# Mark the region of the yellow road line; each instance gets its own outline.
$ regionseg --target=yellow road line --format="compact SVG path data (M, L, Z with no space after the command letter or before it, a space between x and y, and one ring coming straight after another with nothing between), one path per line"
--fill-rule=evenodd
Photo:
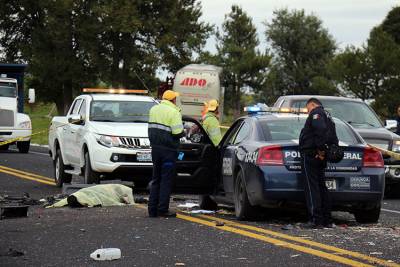
M57 185L53 182L51 182L47 180L38 179L30 176L17 173L12 171L8 171L3 169L0 169L0 173L1 172L14 176L18 177L23 179L30 180L45 184L50 185Z
M351 266L374 266L360 262L340 256L311 248L306 247L273 238L247 231L236 228L229 226L216 226L214 222L209 221L190 216L185 215L178 213L177 218L196 223L204 225L221 230L237 234L259 240L272 244L276 246L283 247L299 251L308 254Z
M55 180L47 177L32 173L26 172L21 170L15 169L0 165L0 170L3 169L9 171L18 173L24 175L26 175L41 179L46 180L53 182Z
M392 262L388 262L385 260L373 257L367 255L352 251L347 250L317 242L297 237L270 230L249 225L243 224L228 220L212 216L204 215L199 215L199 217L216 221L219 221L231 226L233 226L266 234L301 243L338 253L360 259L365 260L374 264L379 264L383 266L400 267L400 265Z

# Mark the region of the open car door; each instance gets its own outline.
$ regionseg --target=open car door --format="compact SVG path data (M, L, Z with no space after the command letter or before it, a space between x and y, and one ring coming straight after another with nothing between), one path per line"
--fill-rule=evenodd
M216 187L216 183L219 172L219 165L217 153L218 151L199 122L192 118L183 116L183 121L185 136L181 138L180 145L178 152L177 169L177 173L173 188L174 193L197 194L212 194Z

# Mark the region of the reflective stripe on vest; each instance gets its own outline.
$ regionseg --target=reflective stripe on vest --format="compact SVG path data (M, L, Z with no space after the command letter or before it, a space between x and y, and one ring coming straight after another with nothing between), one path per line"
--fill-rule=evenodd
M160 124L154 123L149 123L148 126L148 128L158 129L163 130L168 132L172 132L171 127Z

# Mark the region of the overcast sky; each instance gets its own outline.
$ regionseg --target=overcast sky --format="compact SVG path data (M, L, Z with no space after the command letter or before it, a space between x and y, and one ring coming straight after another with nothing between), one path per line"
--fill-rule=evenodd
M360 46L367 40L370 30L382 21L393 6L400 5L400 0L336 0L332 1L324 0L201 0L203 11L203 15L202 19L207 22L211 23L220 28L224 18L225 14L229 13L232 4L237 4L242 7L252 19L258 30L261 47L263 50L266 45L264 33L265 27L262 23L266 21L270 23L272 16L272 12L276 9L284 8L295 9L305 9L307 14L313 13L319 17L323 22L324 27L328 28L329 32L335 39L341 48L350 45ZM213 36L207 43L206 49L215 52L215 41Z

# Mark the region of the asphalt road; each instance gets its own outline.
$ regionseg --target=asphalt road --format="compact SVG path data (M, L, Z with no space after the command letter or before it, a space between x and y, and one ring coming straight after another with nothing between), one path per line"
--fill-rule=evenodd
M145 205L140 205L125 207L89 208L73 209L69 208L45 209L39 205L31 206L27 218L5 219L0 221L0 266L155 266L349 266L400 266L400 199L385 199L379 224L361 225L356 223L353 216L347 213L334 213L335 221L338 226L334 229L307 230L298 226L304 219L303 210L271 210L264 220L256 222L237 222L229 208L222 209L215 216L193 215L180 212L177 219L148 218ZM0 195L20 196L27 192L33 199L39 199L60 194L61 190L53 185L51 180L53 168L50 158L43 149L33 148L30 154L20 154L14 151L0 152ZM90 253L101 247L116 247L122 250L122 258L112 262L95 262L89 258ZM185 200L172 202L173 207L180 203L196 200L196 196L179 196ZM74 177L73 183L80 183L79 177ZM216 222L223 223L223 226L216 226Z

